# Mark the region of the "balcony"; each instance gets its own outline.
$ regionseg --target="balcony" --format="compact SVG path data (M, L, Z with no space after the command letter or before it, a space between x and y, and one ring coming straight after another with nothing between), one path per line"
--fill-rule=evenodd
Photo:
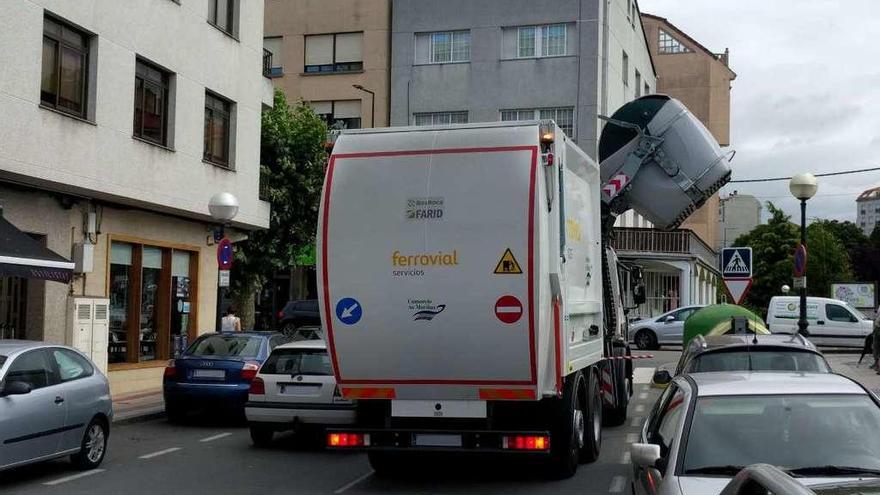
M612 244L616 251L623 253L641 253L648 257L654 254L694 256L699 258L705 263L713 267L717 266L717 255L714 250L705 243L695 234L691 231L686 229L680 229L669 231L662 231L654 229L638 228L614 228L614 236Z

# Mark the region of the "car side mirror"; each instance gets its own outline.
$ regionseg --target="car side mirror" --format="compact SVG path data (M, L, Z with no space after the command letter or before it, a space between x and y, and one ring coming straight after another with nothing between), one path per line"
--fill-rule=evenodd
M635 443L631 445L631 460L638 466L644 468L652 468L656 466L657 462L661 457L660 446L655 444L639 443Z
M659 385L665 385L669 384L672 380L672 376L668 370L658 370L653 374L652 382Z
M637 306L644 304L647 300L646 295L646 288L644 283L639 283L634 285L632 289L633 297L633 303Z
M24 395L30 393L32 390L32 386L28 383L20 381L11 381L6 383L2 391L2 396L19 395Z
M664 320L665 323L668 324L676 320L675 316L671 315L668 315Z

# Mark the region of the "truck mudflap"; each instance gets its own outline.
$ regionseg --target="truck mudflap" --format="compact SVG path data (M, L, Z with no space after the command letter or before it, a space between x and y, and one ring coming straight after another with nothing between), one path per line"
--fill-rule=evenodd
M550 454L551 437L548 431L457 430L407 429L355 429L327 428L326 447L331 450L437 452L465 452L546 455Z

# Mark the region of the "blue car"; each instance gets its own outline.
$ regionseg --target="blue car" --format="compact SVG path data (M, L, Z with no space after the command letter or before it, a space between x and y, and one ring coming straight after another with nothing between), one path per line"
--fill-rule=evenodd
M285 343L287 339L283 334L266 332L207 333L196 339L179 358L170 361L164 372L163 389L166 413L170 421L180 421L191 411L221 412L243 416L251 382L262 364L276 346Z

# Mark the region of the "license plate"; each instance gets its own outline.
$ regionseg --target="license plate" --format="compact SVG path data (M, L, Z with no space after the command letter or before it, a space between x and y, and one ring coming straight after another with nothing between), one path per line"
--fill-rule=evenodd
M417 446L440 447L462 447L462 439L461 435L437 434L414 434L414 444Z
M193 377L196 378L222 379L225 378L225 370L200 369L193 370Z

